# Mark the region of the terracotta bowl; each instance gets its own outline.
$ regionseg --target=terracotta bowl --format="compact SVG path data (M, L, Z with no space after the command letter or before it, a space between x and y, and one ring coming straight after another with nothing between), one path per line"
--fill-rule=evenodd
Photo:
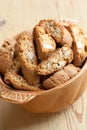
M10 88L11 87L7 87L4 83L3 85L1 78L0 80L0 84L1 88L0 93L0 97L5 100L9 102L17 104L29 111L35 113L51 113L60 111L66 108L67 107L80 97L84 91L87 85L87 62L86 60L81 70L75 77L61 85L55 88L49 90L37 91L22 91ZM13 37L17 40L21 33Z

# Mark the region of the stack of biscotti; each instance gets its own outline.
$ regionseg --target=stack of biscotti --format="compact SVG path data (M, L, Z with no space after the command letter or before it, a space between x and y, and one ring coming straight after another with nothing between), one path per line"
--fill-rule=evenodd
M78 73L82 67L86 59L87 55L87 39L82 30L77 24L71 21L63 20L56 21L54 20L41 20L34 28L32 31L26 31L22 33L21 33L19 37L6 40L4 42L0 50L0 72L2 76L3 74L4 79L3 83L7 84L7 85L16 89L31 91L33 91L45 89L49 89L60 86L61 85L73 78L74 76L78 74Z

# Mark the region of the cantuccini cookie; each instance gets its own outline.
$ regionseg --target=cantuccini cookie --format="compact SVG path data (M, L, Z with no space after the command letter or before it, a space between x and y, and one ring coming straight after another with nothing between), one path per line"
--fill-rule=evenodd
M67 29L61 24L60 23L53 20L41 20L39 24L41 26L45 29L45 31L53 37L59 45L63 45L68 44L71 48L72 44L72 39L71 35Z
M38 74L37 73L37 58L35 52L35 50L33 42L33 38L32 34L31 34L28 32L24 32L20 37L18 41L19 45L19 52L20 62L22 70L23 75L24 77L29 83L30 84L32 85L33 84L39 83L40 79Z
M43 61L43 62L38 65L38 74L43 75L47 75L55 72L61 69L67 64L71 63L73 59L73 52L71 48L68 46L66 45L62 47L63 48L58 49L49 57L48 58L48 59Z
M74 64L68 64L68 65L64 67L64 71L68 74L69 77L72 78L80 71L80 68L75 66Z
M15 46L17 42L15 39L9 39L5 40L1 48L0 49L0 71L2 74L6 74L4 73L9 69L10 69L11 66L13 61L15 49Z
M66 72L62 69L58 71L48 78L49 79L44 80L43 85L46 89L50 89L60 85L69 80L70 79Z
M35 41L38 55L38 58L42 60L47 58L49 53L54 51L56 49L56 45L55 41L50 35L45 33L45 31L42 27L38 26L35 27L33 32L34 32Z
M38 85L37 83L34 87L34 85L29 85L29 84L22 76L12 72L9 72L5 74L5 79L4 79L7 84L12 84L14 88L22 90L40 90L39 86Z
M72 47L74 54L73 60L75 65L78 66L82 66L82 65L85 60L87 56L87 36L86 38L82 30L79 26L74 24L70 24L67 28L71 33L73 38L73 43Z
M30 85L24 78L22 75L19 75L20 71L21 67L20 69L20 64L19 57L16 57L14 60L12 65L10 69L5 73L4 78L5 83L9 85L13 85L14 88L24 90L39 90L40 88L39 87L41 86L40 83L34 85Z
M70 64L66 66L65 65L64 69L62 69L58 71L48 78L49 79L44 80L43 85L46 89L50 89L58 86L64 83L74 77L80 70L80 68L75 66L76 65Z

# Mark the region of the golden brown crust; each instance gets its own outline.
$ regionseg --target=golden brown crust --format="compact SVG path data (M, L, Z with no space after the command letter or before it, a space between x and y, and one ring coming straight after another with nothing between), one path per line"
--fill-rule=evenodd
M14 59L11 67L10 70L7 70L15 73L19 73L21 69L20 60L19 61L19 56Z
M72 62L73 58L73 54L72 49L68 46L64 46L61 48L56 50L49 58L38 65L38 74L43 75L47 75L55 72L61 69L67 64Z
M80 71L80 68L75 66L74 64L68 64L68 65L64 67L64 71L68 74L69 77L72 78Z
M40 88L39 89L40 85L41 84L35 84L35 86L33 85L31 85L25 80L23 76L19 75L20 69L21 69L20 66L20 62L19 57L16 57L13 62L13 63L11 67L5 74L4 79L5 83L9 85L13 85L14 88L24 90L39 90Z
M39 75L37 73L37 58L35 54L34 44L33 43L33 39L32 35L28 32L24 32L20 37L18 41L19 43L19 52L20 62L22 70L23 75L25 79L30 83L28 84L34 84L39 83L40 79L39 80Z
M68 26L68 30L71 32L73 39L73 43L72 48L74 53L74 57L73 60L75 65L78 66L82 66L82 65L85 60L87 56L86 48L87 44L87 39L84 34L81 28L79 28L79 26L74 24L70 24L70 26Z
M68 75L66 74L68 73L64 73L66 72L62 69L63 70L60 70L53 74L50 78L46 79L43 83L43 86L47 89L53 88L58 86L62 84L68 80L70 79Z
M15 73L11 72L7 72L5 75L4 81L8 84L12 83L10 84L12 84L14 88L24 90L40 90L40 88L36 86L31 85L33 86L29 85L29 84L23 77Z
M15 49L16 48L14 48L17 43L17 41L15 39L11 38L9 39L5 39L3 45L2 43L2 47L3 47L8 50L11 51L13 51L14 53Z
M13 74L18 74L19 73L21 69L20 66L19 57L16 57L13 61L11 66L4 75L4 79L5 83L9 84L10 85L11 84L10 80L8 80L10 76L8 75L12 73Z
M55 39L58 44L63 45L68 44L71 48L72 44L72 39L71 35L67 29L61 24L60 23L53 20L41 20L39 24L39 25L43 27L48 34L49 34Z
M42 60L47 58L49 53L54 51L56 48L56 44L52 37L48 34L46 34L43 28L39 26L35 26L33 33L34 33L35 41L38 54L38 58Z
M43 85L46 89L50 89L56 87L57 87L62 84L64 83L75 76L80 70L80 68L75 66L76 65L70 64L66 66L65 65L64 69L62 69L58 71L48 78L49 79L44 80Z
M6 74L4 73L9 69L10 69L11 66L13 61L14 55L15 50L16 40L12 39L9 39L5 40L1 48L0 49L0 71L2 74Z

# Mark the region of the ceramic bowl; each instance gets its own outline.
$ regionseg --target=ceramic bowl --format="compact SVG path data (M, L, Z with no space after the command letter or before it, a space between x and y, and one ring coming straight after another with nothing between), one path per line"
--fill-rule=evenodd
M0 97L5 100L9 102L17 104L24 108L30 112L37 113L51 113L60 111L64 109L70 105L81 96L85 89L87 85L87 62L86 60L80 72L74 77L68 81L61 85L49 90L37 91L22 91L14 89L13 89L9 87L4 84L3 83L1 78L0 80L0 84L1 88L0 93ZM22 33L18 34L13 38L18 39L19 35Z

